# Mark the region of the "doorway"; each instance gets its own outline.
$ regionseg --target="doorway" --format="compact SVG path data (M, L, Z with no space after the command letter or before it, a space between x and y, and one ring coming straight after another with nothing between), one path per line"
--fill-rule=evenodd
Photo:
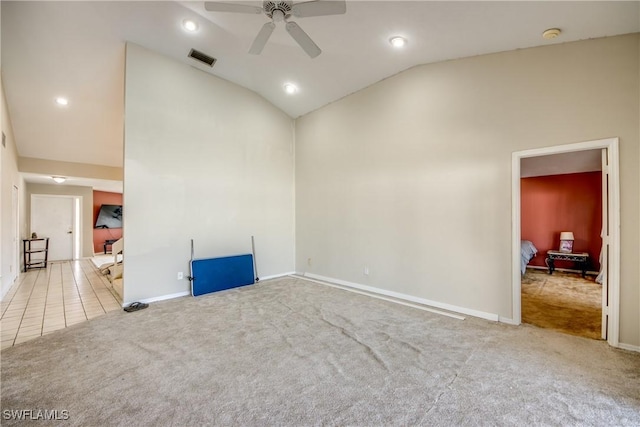
M11 280L13 284L18 277L18 273L20 270L20 236L19 227L20 229L19 220L19 195L18 188L14 185L12 188L12 234L13 248L11 272Z
M529 260L521 280L521 294L522 322L544 328L593 339L606 339L602 332L602 298L601 285L595 280L600 269L599 256L602 245L601 239L603 206L601 149L525 158L521 159L521 239L537 249L537 255ZM576 236L565 243L565 251L571 246L570 253L560 253L560 232L565 229L565 236ZM548 251L553 251L553 274L549 274ZM581 275L583 266L589 273Z
M515 152L512 156L512 268L513 276L512 280L513 320L515 324L520 324L522 320L522 306L521 293L522 289L520 260L521 234L521 214L520 199L521 159L567 153L573 153L591 150L603 150L602 172L603 188L602 222L603 226L602 251L603 255L602 294L602 332L611 346L618 346L619 338L619 222L619 179L618 156L618 137L587 142Z
M49 261L57 261L78 259L80 251L80 198L75 196L31 195L31 223L30 232L35 233L40 237L49 237L49 246L48 257Z

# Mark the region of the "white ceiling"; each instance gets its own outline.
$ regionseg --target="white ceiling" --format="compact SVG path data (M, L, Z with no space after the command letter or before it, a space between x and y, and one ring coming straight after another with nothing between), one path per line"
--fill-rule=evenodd
M602 170L601 149L574 152L525 158L521 159L521 178L553 175L600 171Z
M95 190L100 191L116 193L123 193L123 182L119 181L99 179L94 179L82 177L66 177L66 181L64 183L58 184L54 182L51 176L33 173L21 173L26 182L30 183L52 185L66 185L91 187Z
M126 41L131 41L253 90L295 118L406 69L421 64L489 53L640 31L640 3L636 1L533 1L469 1L348 1L346 15L296 19L299 24L324 51L319 57L310 60L279 24L261 56L248 55L247 51L253 39L267 18L262 15L246 15L206 12L202 2L139 1L87 2L61 2L1 1L2 29L2 74L17 145L20 156L122 167L123 159L124 74L124 47ZM198 65L186 56L192 47L216 57L218 61L212 69ZM404 50L393 50L387 40L394 35L403 35L410 41ZM561 37L551 41L542 39L541 33L552 26L563 29ZM187 18L196 20L201 28L194 34L183 32L181 22ZM299 85L299 93L293 96L284 93L282 85L289 81ZM66 95L71 103L62 109L54 104L54 97Z

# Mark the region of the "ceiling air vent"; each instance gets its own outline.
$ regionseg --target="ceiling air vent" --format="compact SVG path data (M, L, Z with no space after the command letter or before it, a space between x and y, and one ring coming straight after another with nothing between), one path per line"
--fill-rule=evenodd
M188 57L190 57L207 65L210 67L212 67L216 61L216 59L199 51L195 49L191 49L188 55Z

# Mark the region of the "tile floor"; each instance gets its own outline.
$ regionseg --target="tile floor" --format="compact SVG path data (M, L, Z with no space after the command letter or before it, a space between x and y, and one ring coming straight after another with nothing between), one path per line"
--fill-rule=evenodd
M21 274L0 304L0 313L1 349L15 345L72 325L92 319L109 311L121 309L121 304L115 295L108 280L99 271L89 258L75 261L51 262L46 269L33 269Z

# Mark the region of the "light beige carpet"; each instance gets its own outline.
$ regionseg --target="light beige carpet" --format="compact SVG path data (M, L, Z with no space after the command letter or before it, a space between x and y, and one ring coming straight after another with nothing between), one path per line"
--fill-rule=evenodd
M601 339L602 291L601 285L595 282L593 275L583 279L580 274L555 271L551 276L546 270L528 269L522 279L522 321L539 327L553 329L561 332L593 339Z
M293 278L286 278L196 298L188 297L151 304L149 308L135 313L113 312L101 317L2 351L1 411L32 409L68 411L69 420L54 425L101 426L289 426L332 425L340 426L577 425L640 425L640 354L614 349L603 343L528 326L515 327L472 318L463 321ZM3 419L3 426L19 423ZM39 420L31 425L47 425Z

